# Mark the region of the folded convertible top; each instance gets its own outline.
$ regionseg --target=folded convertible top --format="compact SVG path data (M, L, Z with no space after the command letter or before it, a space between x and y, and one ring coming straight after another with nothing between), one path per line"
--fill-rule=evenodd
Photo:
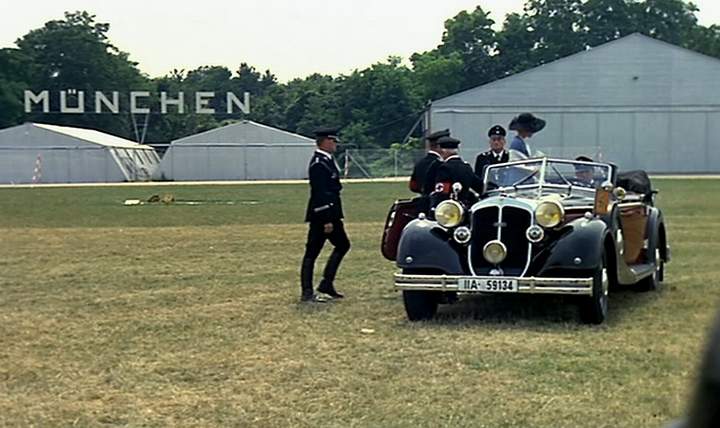
M646 195L646 197L650 197L652 193L652 188L650 179L647 173L642 170L634 170L636 171L619 172L617 178L617 186L622 187L629 192L640 193Z

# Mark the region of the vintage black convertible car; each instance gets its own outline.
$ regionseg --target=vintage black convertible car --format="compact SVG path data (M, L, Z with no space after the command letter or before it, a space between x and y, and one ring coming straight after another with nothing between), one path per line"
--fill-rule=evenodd
M516 293L576 296L582 321L599 325L608 315L608 292L615 285L624 285L643 290L656 290L663 280L664 264L669 261L670 255L663 215L654 203L655 195L647 175L642 170L620 175L613 164L542 158L495 165L485 169L484 193L478 202L461 201L452 196L427 213L402 212L403 203L396 203L387 220L384 255L395 260L400 272L395 274L395 288L402 291L407 316L412 321L430 319L435 315L439 304L456 301L459 294ZM388 235L400 220L401 212L405 219L392 251L388 251ZM460 184L456 182L453 195L458 195Z

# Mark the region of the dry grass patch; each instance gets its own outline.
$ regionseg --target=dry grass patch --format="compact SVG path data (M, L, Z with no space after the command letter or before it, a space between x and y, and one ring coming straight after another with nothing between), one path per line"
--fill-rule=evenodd
M475 298L442 310L436 322L413 324L406 321L399 294L391 290L392 265L378 255L379 222L349 221L348 230L354 246L340 272L338 287L350 297L345 301L324 305L299 305L298 274L306 230L302 224L230 224L222 226L144 227L0 228L0 425L15 426L315 426L658 427L684 411L707 326L720 300L716 265L707 261L720 250L719 229L706 227L707 213L697 218L670 199L668 213L675 260L668 268L668 281L662 293L643 294L625 290L612 294L610 322L597 328L579 325L574 307L561 300ZM697 200L711 210L719 203Z

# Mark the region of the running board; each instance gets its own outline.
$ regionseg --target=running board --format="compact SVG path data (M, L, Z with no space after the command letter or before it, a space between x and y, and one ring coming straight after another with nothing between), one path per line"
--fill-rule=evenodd
M651 263L645 263L643 264L638 264L629 266L631 272L636 278L636 282L650 276L655 272L655 265Z

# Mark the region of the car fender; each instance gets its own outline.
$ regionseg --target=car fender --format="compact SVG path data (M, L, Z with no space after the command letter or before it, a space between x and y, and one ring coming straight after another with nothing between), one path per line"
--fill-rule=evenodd
M428 269L440 271L452 275L464 275L460 254L451 244L446 231L435 222L424 219L415 219L404 228L399 242L396 262L398 267L404 269Z
M545 273L551 271L555 273L562 270L591 272L598 268L601 262L607 236L609 232L609 227L605 222L599 219L591 219L581 218L573 221L563 226L562 235L548 250L549 255L539 272L541 276Z
M667 236L661 234L666 232L664 224L664 219L661 211L655 207L649 207L649 211L646 234L648 241L648 257L650 262L655 262L655 253L654 249L659 248L662 260L666 262L669 261L669 253L666 240Z

